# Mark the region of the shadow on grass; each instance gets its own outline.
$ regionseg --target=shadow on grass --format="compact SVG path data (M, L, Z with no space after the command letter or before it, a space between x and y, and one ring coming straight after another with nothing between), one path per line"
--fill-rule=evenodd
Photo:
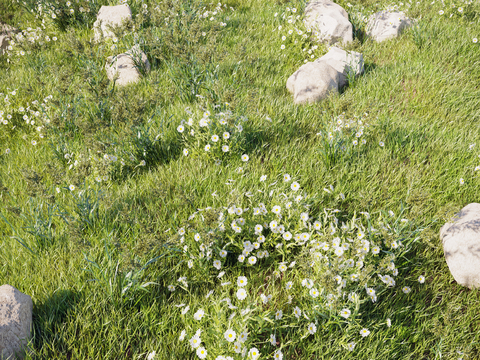
M62 349L66 359L71 359L71 352L67 343L59 334L62 328L68 320L70 314L75 312L75 310L82 301L83 293L70 290L59 290L43 301L34 303L32 332L33 338L33 354L37 356L37 351L42 349L44 345L56 343L57 348Z

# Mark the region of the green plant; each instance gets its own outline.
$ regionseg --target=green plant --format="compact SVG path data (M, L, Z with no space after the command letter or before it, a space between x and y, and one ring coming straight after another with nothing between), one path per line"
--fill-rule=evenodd
M107 240L104 238L104 247L106 256L99 263L91 259L84 253L84 259L87 263L87 268L81 269L91 273L94 278L86 281L93 281L97 282L99 286L106 290L109 299L113 302L116 307L128 301L139 301L138 295L138 291L148 292L147 287L153 284L159 285L154 282L147 282L141 283L144 270L151 264L157 261L161 256L155 257L146 262L142 268L136 271L130 271L127 273L119 271L120 260L115 261L112 257L113 255L108 248Z
M32 236L35 242L33 244L27 245L27 241L21 237L10 222L6 219L4 215L0 213L0 215L5 222L10 226L14 234L12 237L28 250L31 254L36 255L47 248L54 245L58 234L56 234L55 228L57 226L54 221L55 217L61 218L64 222L68 224L68 213L59 209L58 205L46 204L31 197L28 202L29 210L21 214L21 216L25 225L23 228L24 231Z

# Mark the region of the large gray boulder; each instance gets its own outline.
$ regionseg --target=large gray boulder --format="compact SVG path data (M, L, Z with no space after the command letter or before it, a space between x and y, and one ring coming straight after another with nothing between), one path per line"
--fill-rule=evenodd
M127 20L132 19L132 13L130 8L127 3L122 5L112 6L101 6L101 7L97 15L97 19L94 24L94 42L99 42L103 33L103 38L112 38L116 35L107 27L112 26L120 26Z
M363 60L363 55L360 53L352 51L348 52L344 50L337 47L331 47L328 53L314 61L317 62L324 62L328 64L332 67L339 72L339 81L338 85L339 89L340 89L347 84L348 75L350 71L357 76L361 75L364 71Z
M412 25L412 21L408 18L401 12L396 12L382 11L372 15L367 25L366 33L376 41L379 42L398 37L404 29Z
M339 72L325 62L308 62L302 66L293 74L288 78L286 86L289 91L294 94L294 102L297 104L312 103L324 99L332 92L338 92Z
M136 83L140 80L141 74L135 65L134 58L140 63L138 65L144 68L146 72L150 71L150 64L145 53L142 52L138 46L134 46L133 48L125 53L120 54L114 59L113 55L107 58L106 68L107 76L112 82L117 71L119 76L115 85L122 86L132 83Z
M443 246L446 261L451 273L456 281L460 284L469 288L480 287L480 203L471 203L463 208L450 223L446 223L440 230L440 236Z
M22 293L12 286L7 284L0 287L0 359L14 358L16 355L18 359L24 359L26 347L31 334L33 303L31 297Z
M353 41L353 29L352 25L349 21L347 12L339 5L329 0L315 0L309 2L305 9L305 18L304 22L306 27L311 29L313 34L316 36L318 41L324 41L331 44L342 41L346 44Z

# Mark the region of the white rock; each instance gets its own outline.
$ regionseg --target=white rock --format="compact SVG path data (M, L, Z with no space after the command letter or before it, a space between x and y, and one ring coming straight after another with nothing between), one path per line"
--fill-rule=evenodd
M299 104L310 103L324 99L333 91L338 93L339 72L325 62L308 62L299 68L295 73L291 75L287 81L287 89L294 94L294 103Z
M134 46L133 48L125 53L120 54L113 60L113 56L107 57L107 62L105 66L108 78L113 81L116 72L118 72L119 77L116 82L116 86L123 86L129 83L134 83L138 82L141 76L140 72L138 71L132 58L133 57L137 58L144 67L147 72L150 71L150 64L146 55L146 54L141 51L138 46Z
M469 288L475 287L480 288L480 203L471 203L463 208L456 216L452 223L446 223L440 230L440 237L442 241L446 261L452 275L458 283Z
M371 36L375 41L380 42L393 38L398 37L404 29L412 25L412 21L408 18L401 12L394 12L382 11L372 15L368 23L366 31L367 35Z
M113 26L121 26L124 20L132 19L132 13L130 8L127 3L122 5L112 6L101 6L101 7L97 15L97 19L94 24L94 42L99 42L103 33L104 38L111 38L115 37L114 33L108 29L108 25Z
M339 5L329 0L317 0L315 1L310 1L305 10L305 24L307 28L310 28L319 41L325 41L332 44L339 41L343 41L345 44L353 41L353 29L352 25L349 21L347 12Z
M19 31L18 30L6 24L4 24L0 23L0 55L3 55L5 52L10 43L12 34Z
M18 359L23 359L25 355L25 350L29 351L27 344L30 339L32 322L33 303L31 297L22 293L12 286L7 284L0 286L0 359L6 359L10 356L14 357L16 355Z
M360 53L352 51L348 52L337 47L331 47L328 53L314 61L317 62L325 62L331 66L340 73L339 76L339 83L338 85L340 89L347 84L348 74L352 70L355 74L355 76L359 76L364 71L363 60L363 55Z

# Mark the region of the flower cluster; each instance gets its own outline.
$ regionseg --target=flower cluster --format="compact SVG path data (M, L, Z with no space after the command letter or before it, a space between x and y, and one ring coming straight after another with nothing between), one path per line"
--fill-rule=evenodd
M319 150L321 154L321 158L327 167L334 165L339 159L347 157L354 153L359 151L359 148L367 144L367 139L370 135L367 130L369 126L368 121L368 113L348 119L344 113L338 116L324 128L317 133L320 138ZM385 145L381 142L380 146Z
M279 17L285 22L278 26L274 31L278 31L278 35L281 40L280 50L283 52L289 47L293 48L293 52L300 54L304 59L304 63L312 61L320 56L325 50L324 46L313 41L310 37L312 34L312 29L306 27L304 21L301 21L296 8L286 7L285 11L281 14L275 13L273 17Z
M95 0L70 1L50 0L16 0L29 12L34 13L37 19L42 19L42 24L53 22L59 29L64 29L68 26L77 22L85 24L93 20L96 16L100 6Z
M200 346L198 324L204 316L211 320L200 324L208 328L204 350L223 358L237 353L257 359L259 342L254 339L247 341L249 329L255 329L257 333L274 326L278 335L284 328L297 329L301 336L283 341L300 342L307 337L316 333L318 325L326 326L327 320L332 319L349 326L364 338L371 332L360 326L358 317L360 306L366 302L377 302L383 293L400 285L406 295L412 290L400 276L394 261L408 250L408 242L414 235L407 219L396 219L394 212L381 212L376 216L363 212L360 217L346 217L337 209L325 209L316 216L310 213L312 199L289 174L285 174L271 184L266 184L264 176L242 198L225 207L199 209L177 230L176 240L183 253L184 275L178 280L186 283L188 279L203 283L208 279L225 279L216 293L212 290L206 296L209 302L202 304L191 320L189 316L183 316L185 327L180 340L197 329L190 342L193 350ZM275 278L267 284L255 283L256 279L237 274L247 272L256 267L255 273L271 272ZM282 352L268 347L260 351L282 358ZM181 304L182 315L186 315L190 305ZM276 334L271 334L271 345L276 346ZM213 341L213 333L216 339L225 338L224 343ZM356 345L353 341L347 347L351 352ZM212 324L225 324L226 328L216 326ZM417 281L425 281L422 275ZM234 294L233 300L228 294Z
M5 142L12 136L13 132L21 131L23 139L35 146L44 136L45 127L49 124L50 120L47 114L50 108L46 103L54 97L51 95L47 96L41 103L37 100L25 104L17 94L17 89L5 93L0 93L0 97L3 97L4 106L0 110L0 138Z
M235 116L232 111L228 109L230 104L226 103L222 106L218 105L214 107L216 112L212 114L209 110L203 109L202 117L196 115L188 108L185 109L189 120L182 120L176 129L181 136L183 145L183 155L207 159L213 161L218 165L230 158L231 154L235 154L239 156L245 151L245 139L243 131L248 119L244 116ZM241 159L248 162L248 156L244 154Z
M27 29L19 32L13 36L12 40L9 41L9 45L5 48L5 53L7 57L7 62L13 62L16 57L21 57L32 53L32 49L39 48L44 48L50 44L52 44L57 41L57 37L53 34L47 35L39 26L35 29L28 27ZM45 29L44 23L42 23L43 29Z

